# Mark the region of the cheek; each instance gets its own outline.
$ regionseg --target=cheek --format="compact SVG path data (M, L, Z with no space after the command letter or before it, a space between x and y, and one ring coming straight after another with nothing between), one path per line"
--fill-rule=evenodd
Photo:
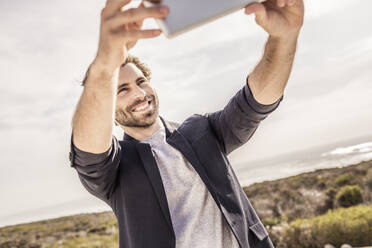
M125 97L119 96L118 95L116 102L116 109L119 110L119 109L123 111L127 111L128 105L129 107L129 103L128 101Z

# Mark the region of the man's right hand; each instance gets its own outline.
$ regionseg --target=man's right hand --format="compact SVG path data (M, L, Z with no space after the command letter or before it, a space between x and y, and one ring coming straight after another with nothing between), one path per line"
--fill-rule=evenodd
M142 25L145 18L163 18L167 16L169 12L169 7L162 5L146 8L143 4L143 0L137 8L131 8L123 11L122 8L130 2L130 0L107 0L106 5L101 12L101 21L100 30L99 45L95 61L107 70L113 72L124 63L128 55L128 51L136 44L137 40L144 38L153 38L158 36L162 33L160 29L155 29L141 30ZM146 0L156 3L161 3L162 0ZM161 12L161 7L165 7L165 12Z

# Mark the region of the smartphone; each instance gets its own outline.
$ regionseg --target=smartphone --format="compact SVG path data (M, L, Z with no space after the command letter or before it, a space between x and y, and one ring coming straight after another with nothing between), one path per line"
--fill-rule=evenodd
M159 19L155 19L159 27L167 38L172 38L205 24L234 12L245 7L247 5L254 2L262 2L265 0L162 0L159 4L144 0L144 6L147 7L162 5L166 5L169 9L169 13L165 18Z

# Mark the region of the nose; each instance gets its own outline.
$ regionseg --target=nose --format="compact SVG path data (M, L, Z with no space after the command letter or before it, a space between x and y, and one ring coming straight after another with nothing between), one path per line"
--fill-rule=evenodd
M136 85L133 90L132 93L133 91L134 97L133 95L134 99L134 102L139 101L144 101L146 97L147 94L146 91L137 85Z

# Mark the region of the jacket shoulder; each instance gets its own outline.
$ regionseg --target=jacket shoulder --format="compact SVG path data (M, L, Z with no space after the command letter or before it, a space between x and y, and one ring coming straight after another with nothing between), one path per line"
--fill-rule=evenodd
M210 133L210 127L208 119L205 115L197 114L193 114L182 122L183 123L179 126L179 130L192 141L198 139L207 133Z

